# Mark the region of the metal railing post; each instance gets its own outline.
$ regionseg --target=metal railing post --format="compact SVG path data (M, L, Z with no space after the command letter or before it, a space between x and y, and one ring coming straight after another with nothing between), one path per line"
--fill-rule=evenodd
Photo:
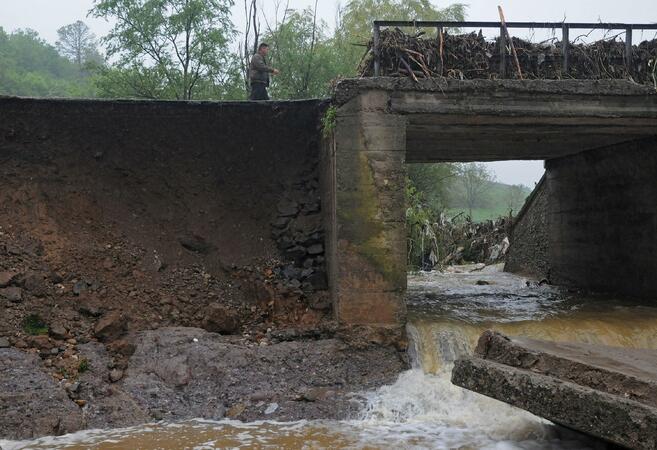
M373 37L374 63L374 76L376 77L380 76L380 26L374 22Z
M568 74L569 70L569 27L565 22L562 26L562 46L563 66L562 70L563 74Z
M625 46L625 61L628 72L631 73L632 69L633 58L632 53L633 38L632 33L632 27L626 27Z

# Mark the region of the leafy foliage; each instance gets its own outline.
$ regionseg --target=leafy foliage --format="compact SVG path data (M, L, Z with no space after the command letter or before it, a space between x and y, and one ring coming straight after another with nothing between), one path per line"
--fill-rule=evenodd
M408 170L409 180L416 189L424 194L426 205L438 214L448 207L450 189L457 177L457 167L455 164L447 163L423 164L407 164Z
M107 45L107 56L117 58L116 67L104 71L99 86L104 95L150 98L193 99L210 95L214 92L210 87L224 79L233 61L227 45L234 34L230 13L233 0L98 0L92 11L93 16L113 19L116 24L104 41Z
M78 373L82 374L90 369L90 364L88 360L86 359L81 359L78 365Z
M337 108L334 106L330 106L326 111L322 119L322 132L324 137L330 136L335 127L336 122L337 118Z
M406 199L407 207L406 214L407 236L407 259L410 266L418 268L433 267L437 261L440 248L439 244L435 231L435 222L438 220L439 214L427 205L424 193L418 190L410 179L407 179L406 188Z
M308 8L302 11L288 11L281 23L264 34L263 39L271 45L270 60L272 65L281 69L281 73L272 80L271 92L274 97L294 99L325 96L329 93L330 81L336 77L335 66L339 55L335 52L327 35L327 24L322 20L318 20L314 9Z
M0 27L0 94L26 96L55 97L86 97L93 96L95 91L89 78L80 74L79 68L74 64L59 54L55 48L41 39L34 30L21 30L8 34Z

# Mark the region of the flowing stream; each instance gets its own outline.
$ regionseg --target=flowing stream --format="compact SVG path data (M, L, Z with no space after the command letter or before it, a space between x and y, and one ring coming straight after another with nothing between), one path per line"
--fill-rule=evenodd
M509 335L520 335L558 341L573 341L639 348L657 348L657 307L605 298L593 298L572 294L513 275L501 272L500 267L474 268L454 268L448 273L420 273L409 277L409 322L410 352L413 368L401 374L394 384L363 394L366 406L357 420L341 421L260 422L246 423L231 421L216 422L199 420L173 424L155 424L109 431L93 430L60 437L48 437L29 442L0 442L2 449L136 449L299 448L518 449L591 449L595 445L582 436L557 427L535 416L502 403L453 386L449 381L452 361L471 351L482 331L493 328Z

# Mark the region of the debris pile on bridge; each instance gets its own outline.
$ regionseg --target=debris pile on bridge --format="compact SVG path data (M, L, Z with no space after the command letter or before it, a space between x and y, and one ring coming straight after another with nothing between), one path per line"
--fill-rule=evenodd
M391 28L380 31L380 76L409 77L415 80L422 78L483 79L500 78L500 40L487 40L480 32L457 35L444 32L442 37L428 36L422 30L411 36L398 28ZM518 57L522 77L526 79L630 79L638 83L657 85L657 38L633 46L631 70L625 65L625 43L615 37L590 43L571 43L569 47L569 65L567 73L563 71L563 56L561 42L553 39L539 43L534 43L514 37L512 38ZM359 67L359 76L370 77L374 75L374 59L373 41L369 42L368 49ZM506 78L520 78L508 48L505 68Z

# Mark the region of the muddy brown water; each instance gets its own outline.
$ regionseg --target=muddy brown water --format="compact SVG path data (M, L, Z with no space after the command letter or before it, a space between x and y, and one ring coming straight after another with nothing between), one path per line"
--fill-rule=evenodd
M470 268L455 268L449 273L422 273L409 276L409 319L408 331L411 341L410 355L415 367L401 374L394 384L362 394L363 408L359 417L348 421L251 422L222 421L216 422L200 420L170 424L153 424L118 430L92 430L59 437L49 437L27 442L0 442L2 449L213 449L217 448L304 449L326 448L357 449L399 448L418 449L578 449L593 448L594 444L581 435L566 431L530 414L496 401L456 387L449 382L451 364L456 358L470 352L481 332L492 328L507 334L559 341L573 341L625 347L657 349L657 307L615 299L587 297L568 293L549 286L541 286L525 278L501 272L498 266L472 272Z

